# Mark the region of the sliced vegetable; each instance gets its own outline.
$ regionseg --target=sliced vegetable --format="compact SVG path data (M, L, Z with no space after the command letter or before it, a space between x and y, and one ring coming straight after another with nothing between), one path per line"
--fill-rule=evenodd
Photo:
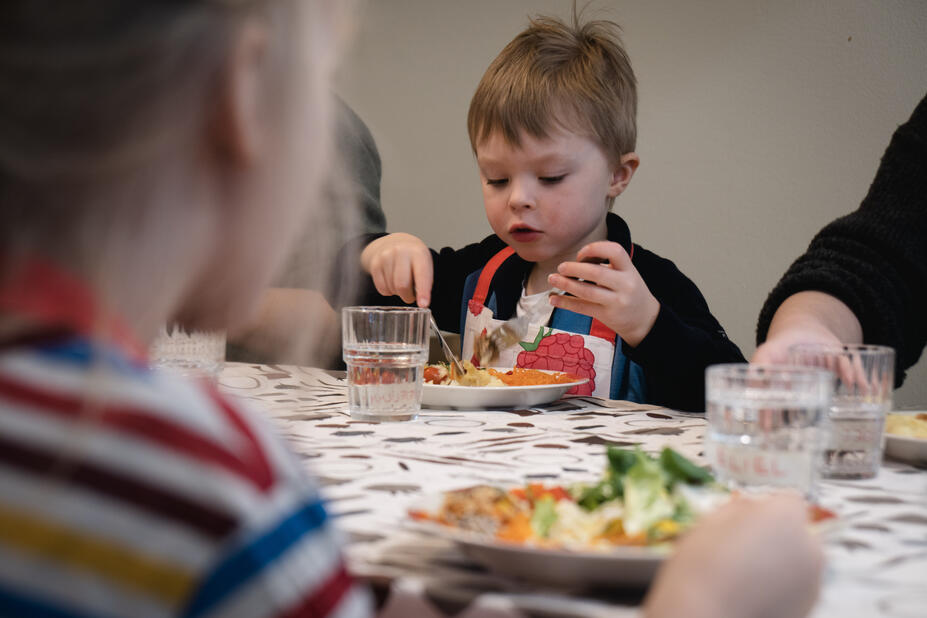
M557 515L555 506L556 502L552 496L548 495L538 500L534 504L534 511L531 518L531 526L536 536L540 538L548 538L552 526L557 520Z
M630 536L647 531L660 520L671 518L675 510L675 502L666 487L664 473L656 460L639 450L635 452L636 462L627 472L624 482L624 497L625 513L623 519L624 528Z
M702 484L711 482L714 480L712 476L708 471L694 463L673 449L666 447L661 453L659 461L664 471L668 476L670 480L670 485L680 482L691 484Z

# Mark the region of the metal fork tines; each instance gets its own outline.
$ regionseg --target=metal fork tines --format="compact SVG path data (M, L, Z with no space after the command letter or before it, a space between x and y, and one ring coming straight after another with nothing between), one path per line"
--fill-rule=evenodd
M536 310L508 320L485 335L478 337L475 343L476 353L481 365L484 366L496 359L501 351L516 344L527 336L530 325L538 320L543 313L544 308L537 308ZM566 294L563 290L553 288L547 296Z
M439 341L446 359L451 367L451 378L454 379L458 376L463 376L466 372L457 356L453 353L443 336L432 314L429 314L431 326Z

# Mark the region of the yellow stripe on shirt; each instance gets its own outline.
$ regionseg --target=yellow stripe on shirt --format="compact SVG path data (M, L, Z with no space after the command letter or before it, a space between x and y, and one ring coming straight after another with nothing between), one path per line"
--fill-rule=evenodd
M171 605L177 605L188 598L194 581L193 573L158 558L147 556L130 547L68 528L58 523L47 520L35 514L16 510L0 503L0 543L42 559L86 571L111 581L113 585L139 592Z

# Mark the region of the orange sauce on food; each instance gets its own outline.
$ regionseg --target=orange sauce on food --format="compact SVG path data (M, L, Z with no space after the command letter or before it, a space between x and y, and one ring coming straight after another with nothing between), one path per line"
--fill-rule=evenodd
M516 368L505 372L490 368L488 371L493 375L509 386L521 386L555 384L563 384L577 381L581 379L568 373L558 372L549 373L534 369Z

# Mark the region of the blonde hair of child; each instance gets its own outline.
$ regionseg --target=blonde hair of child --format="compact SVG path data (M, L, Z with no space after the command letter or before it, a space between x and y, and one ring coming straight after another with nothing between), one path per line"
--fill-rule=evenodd
M245 264L240 273L231 268L203 286L188 266L208 261L211 249L222 245L223 214L239 186L233 170L222 181L225 186L205 190L195 171L203 164L205 136L216 129L212 95L219 91L231 61L232 42L245 20L258 20L267 26L267 45L259 72L263 93L261 118L270 133L286 139L287 119L310 114L314 143L288 145L281 161L302 157L302 175L317 178L314 189L320 190L328 156L329 75L346 12L336 0L131 0L3 0L0 9L0 277L15 268L20 258L38 256L58 263L89 282L105 301L117 300L118 310L135 320L153 322L170 318L185 298L235 286L234 277L261 278ZM271 235L261 222L262 203L253 199L247 206L254 236ZM312 108L294 109L287 96L300 83ZM318 194L300 199L307 211L319 211ZM271 239L268 251L283 253L284 238ZM268 185L290 181L281 171Z
M492 134L498 132L509 143L519 147L521 132L542 140L558 127L596 140L611 164L617 164L622 155L635 150L637 97L636 81L628 56L619 37L620 27L612 21L599 20L583 22L574 7L571 24L552 17L537 17L503 49L486 70L471 101L467 122L469 136L473 150Z

